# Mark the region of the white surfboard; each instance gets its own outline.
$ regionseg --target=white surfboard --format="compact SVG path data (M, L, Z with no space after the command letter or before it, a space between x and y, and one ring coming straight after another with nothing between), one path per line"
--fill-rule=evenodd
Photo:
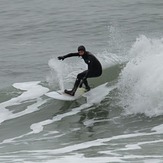
M73 101L81 97L86 91L86 89L84 88L78 88L74 96L72 96L68 94L64 93L64 91L60 90L47 93L45 95L52 98L65 101Z

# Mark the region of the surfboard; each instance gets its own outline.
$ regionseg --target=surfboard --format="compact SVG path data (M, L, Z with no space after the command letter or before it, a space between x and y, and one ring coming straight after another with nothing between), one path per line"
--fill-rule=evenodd
M59 100L68 101L73 101L81 97L86 91L86 89L84 88L78 88L74 96L72 96L68 94L64 93L64 91L62 90L54 91L46 93L45 95L52 98Z

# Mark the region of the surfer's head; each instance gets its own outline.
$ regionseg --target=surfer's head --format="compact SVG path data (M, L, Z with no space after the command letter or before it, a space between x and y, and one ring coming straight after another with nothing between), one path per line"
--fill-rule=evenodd
M84 46L82 45L78 47L78 52L80 56L83 56L85 54L86 50Z

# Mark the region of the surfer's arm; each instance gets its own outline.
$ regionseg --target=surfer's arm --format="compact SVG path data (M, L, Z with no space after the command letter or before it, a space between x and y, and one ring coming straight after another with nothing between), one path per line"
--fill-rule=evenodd
M58 59L60 60L64 60L66 58L75 56L79 56L79 54L77 53L70 53L68 54L63 56L59 56Z

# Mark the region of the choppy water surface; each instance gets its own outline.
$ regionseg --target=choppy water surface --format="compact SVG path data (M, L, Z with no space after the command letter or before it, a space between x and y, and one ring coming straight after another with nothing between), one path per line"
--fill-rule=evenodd
M33 163L37 162L52 163L63 163L66 161L73 163L80 161L88 163L132 162L137 163L163 163L163 92L163 67L162 63L163 57L163 40L162 36L163 18L163 1L158 1L121 0L114 1L110 0L94 1L85 0L80 2L74 0L66 1L50 0L18 1L0 0L0 7L0 81L0 162L7 163ZM83 44L87 47L86 48L97 56L101 62L103 67L103 75L99 78L89 80L91 87L97 89L92 89L91 93L73 102L59 101L46 96L46 93L55 90L72 87L76 74L87 68L82 60L78 58L67 59L62 62L57 60L57 56L66 54L70 52L76 52L77 46Z

